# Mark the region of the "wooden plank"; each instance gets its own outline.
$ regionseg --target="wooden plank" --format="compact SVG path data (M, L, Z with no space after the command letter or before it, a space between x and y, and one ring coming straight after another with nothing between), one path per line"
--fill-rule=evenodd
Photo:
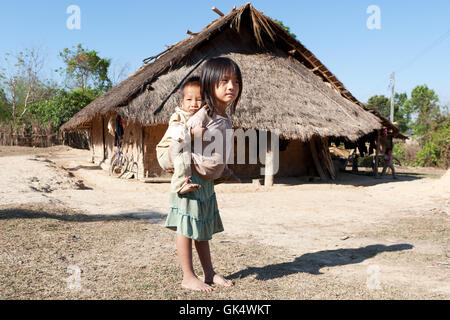
M311 138L309 142L311 153L316 169L319 175L322 180L327 181L328 179L320 163L319 156L317 152L317 150L315 142L315 136Z
M328 138L323 138L325 139L321 139L321 152L322 156L321 159L322 159L329 174L331 178L331 180L335 180L336 178L336 173L333 162L332 163L331 155L329 151L328 142Z
M105 123L103 115L102 117L101 115L102 119L102 139L103 155L103 159L101 160L105 160L106 158L106 151L105 134Z
M211 9L220 16L223 17L224 15L221 11L214 6L211 8Z
M378 158L380 151L380 141L381 143L380 134L380 130L377 130L377 136L376 149L376 153L374 161L374 174L375 178L378 178L379 174L378 173Z
M271 133L267 131L267 146L265 162L265 170L264 185L265 187L269 187L273 186L274 179L273 172L274 171L273 164L273 155L271 143Z

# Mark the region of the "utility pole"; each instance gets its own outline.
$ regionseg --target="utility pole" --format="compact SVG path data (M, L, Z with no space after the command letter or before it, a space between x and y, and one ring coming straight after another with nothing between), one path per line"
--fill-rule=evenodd
M395 72L393 72L392 75L392 83L391 87L392 91L391 98L390 115L390 122L394 122L394 100L395 88L394 90L395 84Z

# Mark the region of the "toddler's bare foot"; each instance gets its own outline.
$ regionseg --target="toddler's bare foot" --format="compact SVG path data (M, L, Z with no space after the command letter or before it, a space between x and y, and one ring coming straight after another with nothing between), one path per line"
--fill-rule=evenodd
M210 292L214 291L215 289L206 283L202 281L195 277L191 277L193 278L183 279L182 283L182 287L189 290L205 292L209 293Z
M180 189L179 193L182 194L188 193L190 192L194 192L200 189L201 187L201 185L200 184L196 184L188 183L190 184L186 184Z
M205 279L205 283L207 284L211 284L213 283L217 285L226 287L230 287L234 286L234 283L230 280L225 279L225 278L220 275L216 274L215 274L211 277L203 278L201 279Z

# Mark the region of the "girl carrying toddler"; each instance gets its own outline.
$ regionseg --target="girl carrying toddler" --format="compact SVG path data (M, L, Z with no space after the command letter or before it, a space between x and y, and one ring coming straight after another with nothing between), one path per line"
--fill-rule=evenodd
M200 139L201 151L192 145L193 151L191 157L192 184L199 185L199 188L188 193L170 192L170 210L166 220L165 226L170 229L176 231L176 245L179 259L183 273L182 288L210 292L214 290L212 284L230 287L234 283L215 273L211 259L209 243L213 234L224 231L218 208L214 186L214 180L224 176L226 180L241 182L228 168L226 164L227 157L232 146L231 136L226 134L227 130L232 130L231 119L225 114L228 108L233 115L242 92L242 79L240 69L234 61L228 58L220 57L211 59L205 62L200 76L202 108L188 120L187 125L194 139ZM220 132L223 139L222 148L218 148L211 155L205 152L213 141L209 139L203 139L207 134L213 132ZM199 279L193 270L192 255L192 239L201 263L204 275L203 279Z

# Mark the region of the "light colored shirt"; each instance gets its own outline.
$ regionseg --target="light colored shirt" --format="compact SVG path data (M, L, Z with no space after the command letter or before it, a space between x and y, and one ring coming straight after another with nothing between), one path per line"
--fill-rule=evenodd
M156 147L159 148L168 148L174 142L180 142L184 141L186 135L187 129L186 125L188 121L192 115L191 113L183 110L179 107L175 107L175 112L171 115L168 128L165 133L161 140Z
M202 137L194 135L194 140L191 145L192 157L192 170L204 180L209 181L217 179L221 177L228 177L231 173L226 164L232 147L232 124L229 117L216 114L209 116L207 111L207 107L203 107L187 121L187 127L198 130L202 128L206 129Z

